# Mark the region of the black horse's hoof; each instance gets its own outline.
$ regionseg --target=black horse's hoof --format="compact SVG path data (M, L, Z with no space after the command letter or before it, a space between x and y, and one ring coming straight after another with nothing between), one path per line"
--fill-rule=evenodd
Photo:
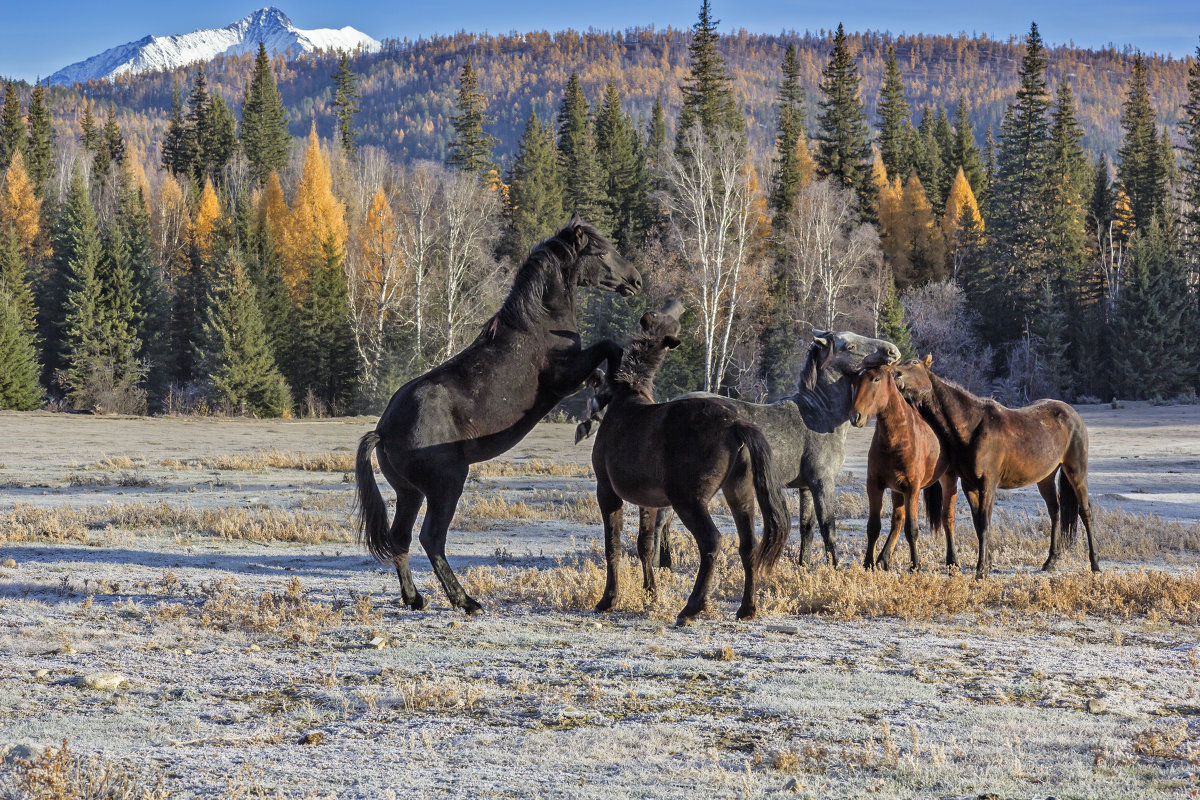
M417 611L424 611L428 606L428 600L418 593L412 600L406 602L410 610Z
M690 625L694 618L680 614L677 618L675 625L677 628L681 628L686 627Z
M614 605L614 599L610 598L602 598L600 602L595 606L594 611L597 613L607 613L611 611Z
M752 605L747 606L743 605L738 610L736 614L737 619L742 620L751 620L756 616L757 612L756 606Z
M1092 562L1090 566L1092 572L1097 574L1102 572L1102 568L1098 562Z
M1057 564L1057 558L1051 558L1047 559L1043 564L1041 569L1045 572L1052 572L1056 570Z
M468 597L462 607L465 613L472 616L482 613L484 609L482 605L473 599Z

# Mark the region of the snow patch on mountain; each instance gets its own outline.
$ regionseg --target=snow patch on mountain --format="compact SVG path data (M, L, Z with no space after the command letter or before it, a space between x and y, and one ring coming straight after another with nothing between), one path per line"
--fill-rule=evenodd
M219 29L196 30L190 33L163 37L150 36L112 48L90 58L67 66L47 78L48 83L69 84L157 70L170 69L210 60L219 55L239 55L256 51L261 40L269 52L282 53L290 48L293 53L308 52L318 49L351 51L361 47L367 51L377 51L381 46L379 41L353 28L303 30L295 27L287 16L278 8L261 9L238 21Z

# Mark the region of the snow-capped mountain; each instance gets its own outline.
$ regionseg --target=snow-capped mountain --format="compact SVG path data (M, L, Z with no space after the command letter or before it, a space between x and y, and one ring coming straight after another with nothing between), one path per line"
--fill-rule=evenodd
M369 51L379 50L380 42L354 28L301 30L295 27L287 16L277 8L270 7L256 11L245 18L219 29L197 30L190 33L163 37L151 36L110 49L92 57L63 68L46 79L48 83L69 84L95 79L106 79L125 74L175 68L197 62L206 62L222 54L238 55L256 51L259 41L263 42L269 52L282 52L290 48L294 53L307 52L317 49L353 50L360 46Z

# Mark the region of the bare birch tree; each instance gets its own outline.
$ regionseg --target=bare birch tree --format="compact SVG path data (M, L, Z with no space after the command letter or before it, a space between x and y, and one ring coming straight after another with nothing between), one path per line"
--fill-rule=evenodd
M440 186L446 172L438 163L423 161L416 164L401 177L398 193L397 224L399 229L398 246L412 284L411 294L412 308L411 323L414 329L414 348L413 366L421 372L427 364L427 307L429 295L429 281L436 264L436 244L441 236L442 219L437 210Z
M721 131L707 138L697 125L683 134L680 153L664 153L664 190L659 196L668 215L670 240L682 256L687 268L685 291L699 312L704 352L704 391L716 391L724 384L737 340L735 323L747 302L747 287L757 279L760 268L760 232L764 206L756 175L740 140L733 134Z
M449 359L464 343L464 330L474 323L482 323L486 307L494 302L498 293L497 280L499 266L491 254L498 236L499 200L496 193L484 187L474 175L448 170L442 175L440 213L444 225L440 245L440 267L441 311L443 315L444 346L443 357Z

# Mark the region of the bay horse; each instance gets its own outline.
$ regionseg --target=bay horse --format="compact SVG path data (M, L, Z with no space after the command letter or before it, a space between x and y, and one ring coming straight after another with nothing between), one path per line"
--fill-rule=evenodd
M900 361L900 350L889 341L865 337L846 330L835 333L815 329L796 393L770 405L722 398L736 410L738 418L760 429L771 446L776 474L786 487L799 489L801 535L800 564L808 564L815 523L820 528L827 557L838 567L835 514L836 477L845 460L845 440L849 424L855 378L863 368ZM660 545L650 548L651 553L669 552L666 536L669 510L656 515L653 529L662 533ZM607 399L602 391L596 398L591 419L577 427L577 441L588 433L595 419L600 418ZM701 397L719 397L710 393L694 392L675 398L671 403Z
M856 386L850 422L861 429L872 415L878 419L869 449L866 485L869 507L864 567L870 569L877 565L884 570L889 568L893 549L903 527L909 545L911 570L919 570L919 558L917 549L919 496L923 489L931 533L934 537L944 528L947 565L958 566L953 544L953 531L957 481L948 469L948 460L934 431L902 397L896 385L891 365L862 370ZM882 505L885 490L890 490L893 508L890 533L877 560L875 549L882 525Z
M790 515L778 481L773 478L771 449L761 431L741 420L726 399L704 397L656 404L653 399L653 382L668 350L678 346L682 304L671 300L659 312L647 312L641 319L618 369L609 380L611 397L593 447L592 461L597 480L597 499L604 525L607 581L597 612L610 611L619 596L618 572L624 501L648 508L671 507L696 540L701 561L693 589L676 622L685 625L705 609L721 535L709 512L709 503L718 490L723 492L739 534L739 551L745 575L743 599L737 613L739 619L752 618L755 614L755 570L772 568L785 547L790 528ZM653 593L655 585L644 535L638 537L645 587ZM756 499L763 510L762 547L755 547L754 516Z
M582 348L576 306L577 286L596 286L629 296L641 287L641 277L633 265L620 256L599 230L574 216L566 226L533 249L517 273L506 300L473 343L447 361L399 388L373 430L360 438L355 469L360 538L375 558L395 564L403 602L413 609L424 609L426 601L415 587L408 562L413 526L423 500L429 501L419 538L437 577L452 605L473 614L483 609L465 593L445 558L445 540L472 463L490 459L512 448L561 400L575 392L600 363L606 361L611 372L620 363L621 347L608 339ZM383 474L396 492L397 508L391 528L370 462L374 451Z
M923 419L933 428L948 458L949 466L961 483L970 508L979 543L976 579L990 573L989 530L997 489L1011 489L1036 484L1049 512L1051 526L1049 554L1041 569L1052 572L1062 552L1064 535L1072 543L1081 517L1087 534L1091 571L1101 572L1091 526L1087 479L1088 463L1088 433L1082 418L1069 404L1045 398L1021 409L1010 409L990 399L982 399L931 372L932 354L921 360L913 359L896 368L896 383L902 395L916 406Z

